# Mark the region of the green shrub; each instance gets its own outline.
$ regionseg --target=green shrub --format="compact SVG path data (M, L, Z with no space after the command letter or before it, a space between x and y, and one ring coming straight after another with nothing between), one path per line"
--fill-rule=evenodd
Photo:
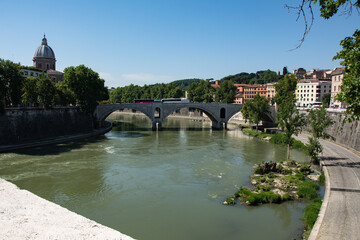
M299 149L302 149L306 151L307 149L306 145L302 142L298 140L294 139L293 138L292 147Z
M292 199L292 196L288 193L287 193L283 195L282 198L283 201L287 201Z
M303 173L296 173L295 178L297 178L299 180L304 181L305 179L305 177Z
M319 179L319 183L321 184L325 184L325 175L323 171L322 171L320 176Z
M308 229L311 229L315 223L318 216L318 214L320 210L322 202L321 199L318 198L313 200L313 203L306 207L305 206L304 213L304 220L305 224Z
M235 197L240 197L240 198L249 196L253 194L249 189L243 187L239 187L241 188L235 193Z
M303 164L302 164L300 168L300 172L307 173L311 171L310 168L311 167L307 164L305 163Z
M278 133L274 134L270 140L271 143L280 144L286 144L285 137L283 133Z
M299 184L297 193L300 198L310 199L314 199L318 197L318 190L319 186L314 182L309 181L305 181Z
M261 174L261 167L259 164L254 171L255 174Z
M231 205L235 205L235 202L233 198L229 197L228 198L227 196L226 201L227 204L233 206Z
M277 133L273 135L270 136L272 136L270 140L271 143L280 144L287 144L284 133ZM293 138L292 139L292 147L295 148L306 150L307 148L305 144L300 141Z

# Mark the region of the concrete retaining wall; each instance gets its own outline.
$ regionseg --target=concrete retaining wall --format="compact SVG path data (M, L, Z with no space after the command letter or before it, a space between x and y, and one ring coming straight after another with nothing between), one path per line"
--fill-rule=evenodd
M39 139L81 133L93 130L94 128L93 121L91 115L81 113L76 107L61 107L48 110L44 110L40 108L28 108L19 109L21 108L6 109L6 113L0 116L0 145L18 144Z
M328 112L329 115L335 122L332 126L326 129L326 132L336 138L336 142L348 147L355 149L356 151L360 151L360 122L344 123L343 120L345 116L344 113L332 112Z

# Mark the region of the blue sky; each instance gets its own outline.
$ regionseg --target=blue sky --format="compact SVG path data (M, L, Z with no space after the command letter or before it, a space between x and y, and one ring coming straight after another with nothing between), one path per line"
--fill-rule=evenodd
M29 66L33 64L32 60L35 50L40 45L44 32L57 60L57 70L63 71L65 67L83 64L99 73L109 87L123 86L131 84L143 85L189 78L212 78L216 79L242 72L252 72L269 69L280 72L285 65L291 71L300 67L310 70L314 68L329 69L340 66L338 61L332 61L333 56L341 49L339 42L347 36L352 35L359 26L360 18L355 10L351 16L336 16L329 20L320 19L318 8L315 7L315 20L313 28L300 49L289 51L297 45L302 36L304 25L302 21L296 22L296 15L284 8L284 4L297 5L301 0L280 0L276 1L262 0L251 1L237 0L150 0L58 1L2 0L0 11L1 30L0 45L0 58L6 59Z

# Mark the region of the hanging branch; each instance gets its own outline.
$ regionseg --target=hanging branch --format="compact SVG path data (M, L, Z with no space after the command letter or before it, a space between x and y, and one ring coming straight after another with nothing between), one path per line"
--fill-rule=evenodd
M311 4L314 1L312 0L302 0L302 2L299 6L295 7L287 5L285 5L285 9L286 7L290 13L291 10L296 10L297 12L297 17L296 21L298 21L302 16L304 23L305 26L302 38L300 39L300 43L293 49L289 50L291 51L295 50L301 47L306 37L310 31L313 25L314 20L314 16ZM307 6L309 13L310 11L310 20L304 9L306 8Z

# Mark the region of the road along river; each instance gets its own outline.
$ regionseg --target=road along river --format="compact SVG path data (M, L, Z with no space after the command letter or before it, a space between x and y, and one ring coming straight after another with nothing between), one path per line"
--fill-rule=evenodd
M254 207L239 205L232 207L221 205L226 197L231 195L241 186L250 186L249 178L253 164L265 161L280 161L286 157L286 147L274 145L243 135L241 131L210 131L210 123L187 120L169 119L163 123L164 132L151 132L151 122L143 116L112 114L110 118L119 122L118 126L104 136L94 139L24 150L14 153L0 154L0 177L55 203L95 221L138 239L289 239L298 238L303 231L302 214L306 202L294 201L281 204L270 204ZM295 160L305 161L309 158L303 153L295 150L291 153Z

